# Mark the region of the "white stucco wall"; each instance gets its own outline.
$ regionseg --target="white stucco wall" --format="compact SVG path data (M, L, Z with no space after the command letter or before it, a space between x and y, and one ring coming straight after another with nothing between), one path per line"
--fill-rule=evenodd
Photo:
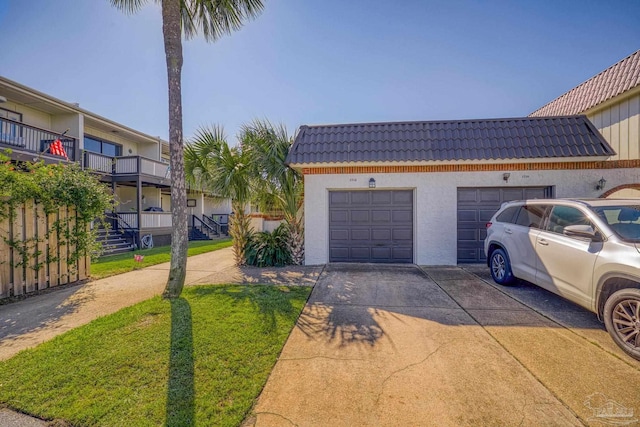
M329 174L305 176L305 265L312 265L328 263L328 194L330 190L343 190L368 189L368 180L373 177L376 181L376 189L414 189L414 262L421 265L455 265L457 261L457 187L493 187L554 186L556 197L597 197L605 191L618 185L636 182L640 179L640 169L612 169L608 170L568 170L476 172L391 173L387 174ZM603 191L595 190L596 183L602 176L608 181ZM504 172L510 172L510 180L505 184L503 177Z

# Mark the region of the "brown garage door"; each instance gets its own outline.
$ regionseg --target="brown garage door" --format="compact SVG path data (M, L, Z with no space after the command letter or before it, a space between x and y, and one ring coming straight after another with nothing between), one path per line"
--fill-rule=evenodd
M413 190L375 190L373 191L330 191L329 196L329 262L413 263Z
M552 187L490 187L488 188L459 188L457 196L457 263L472 263L485 262L486 258L484 254L483 243L486 236L486 224L500 207L502 203L507 201L540 198L553 198Z

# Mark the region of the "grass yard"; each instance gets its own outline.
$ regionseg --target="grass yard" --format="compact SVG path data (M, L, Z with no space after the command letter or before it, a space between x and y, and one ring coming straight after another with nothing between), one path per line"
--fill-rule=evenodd
M141 268L150 266L170 261L170 246L162 246L149 249L140 250L111 256L102 257L91 264L91 279L98 279L135 270ZM188 257L228 247L232 245L232 239L222 239L224 240L204 241L189 241ZM142 262L137 262L133 259L135 254L145 255Z
M157 297L99 319L62 335L33 349L27 350L0 364L0 404L49 420L63 420L75 426L238 426L247 414L263 386L310 292L310 288L251 285L185 287L182 297L172 303Z

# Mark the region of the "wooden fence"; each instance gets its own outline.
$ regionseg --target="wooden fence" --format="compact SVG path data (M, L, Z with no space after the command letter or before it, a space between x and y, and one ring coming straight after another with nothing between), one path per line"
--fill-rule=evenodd
M57 212L46 215L42 207L32 202L28 202L16 208L14 214L8 218L0 219L0 299L29 293L86 279L90 269L90 256L80 257L78 261L70 264L67 262L75 248L67 242L64 231L54 227L57 221L72 228L75 222L75 210L71 207L60 208Z

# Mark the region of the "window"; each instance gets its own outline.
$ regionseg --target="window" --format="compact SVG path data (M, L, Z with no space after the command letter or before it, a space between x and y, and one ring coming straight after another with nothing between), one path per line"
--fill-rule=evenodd
M535 228L540 228L547 207L543 205L528 205L522 207L517 216L515 223L521 225L528 227Z
M509 223L513 223L514 221L514 217L520 208L520 206L513 206L515 207L510 207L506 209L496 217L496 220L500 222Z
M605 206L592 208L611 228L618 236L625 240L632 241L638 241L640 238L640 206L633 206Z
M14 145L24 145L22 138L22 126L3 120L0 123L0 142L5 142ZM0 108L0 119L6 119L11 120L14 122L22 122L22 114L12 111Z
M122 145L117 144L94 137L86 135L84 137L84 149L88 151L99 153L109 156L113 157L122 155Z
M549 231L561 234L563 233L565 227L571 225L591 225L590 221L583 212L573 207L565 206L554 206L551 213L548 224L546 228Z

